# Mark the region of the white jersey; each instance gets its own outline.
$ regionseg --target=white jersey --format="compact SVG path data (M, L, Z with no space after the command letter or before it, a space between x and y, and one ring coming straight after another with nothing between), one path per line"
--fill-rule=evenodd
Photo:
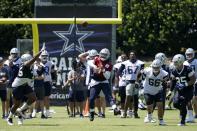
M122 75L119 76L119 82L118 86L121 87L122 86L126 86L125 75L125 68L122 72ZM117 72L121 66L122 63L116 63L113 67L113 71Z
M45 64L43 63L45 71L44 74L44 82L52 82L51 72L52 68L53 65L51 61L47 61Z
M125 68L125 79L128 80L137 80L137 76L144 67L144 62L143 62L139 60L138 60L134 63L133 63L129 60L122 62L122 64Z
M186 65L192 67L192 69L193 69L195 73L195 77L197 78L197 59L194 59L194 60L190 62L186 61L185 60L184 65Z
M143 74L145 79L143 83L144 91L144 93L151 94L149 95L154 95L158 93L161 89L162 91L162 84L164 80L168 78L168 73L162 69L160 69L160 72L156 77L153 73L153 71L151 67L147 67L149 68L144 69Z
M13 65L15 65L19 67L21 66L22 62L21 58L20 57L16 58L15 62L14 60L13 62Z

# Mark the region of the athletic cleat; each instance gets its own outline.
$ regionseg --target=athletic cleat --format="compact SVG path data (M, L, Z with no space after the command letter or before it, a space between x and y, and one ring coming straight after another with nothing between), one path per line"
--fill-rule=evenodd
M94 112L90 112L89 119L91 121L95 120L94 119Z
M159 125L164 126L167 124L163 121L165 120L159 120Z
M23 125L23 118L21 117L22 118L18 118L18 125Z
M13 119L11 118L7 118L7 122L9 126L10 124L12 127L13 123Z
M47 117L43 114L41 114L41 119L47 119Z
M131 111L127 111L127 116L131 118L133 117L133 112Z
M113 110L114 112L115 117L116 115L120 115L121 113L121 111L116 108Z
M80 114L80 118L84 118L83 114Z
M194 118L188 118L187 120L186 118L186 123L195 123L195 122Z
M134 118L140 119L138 118L140 118L138 114L139 113L134 113Z
M184 123L181 123L177 124L177 126L186 126L186 124Z
M31 115L32 118L36 118L36 112L34 110Z
M147 117L147 116L144 118L144 122L147 123L155 123L157 121L151 117Z
M126 118L127 117L126 113L122 112L120 117L122 118Z

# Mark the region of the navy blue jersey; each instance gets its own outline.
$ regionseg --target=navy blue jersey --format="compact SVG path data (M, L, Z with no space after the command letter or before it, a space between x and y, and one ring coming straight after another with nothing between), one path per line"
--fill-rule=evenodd
M22 62L21 61L20 57L16 58L12 63L14 64L9 68L9 84L11 85L16 77L17 77L19 69L19 67L20 67Z
M172 80L174 80L174 81L173 85L174 85L177 83L184 84L182 85L187 85L190 80L190 77L194 75L194 72L192 68L188 66L186 66L184 65L182 70L180 71L178 71L175 69L172 70L171 75ZM184 88L183 92L187 90L193 89L192 90L194 89L189 87L188 88ZM172 89L170 90L173 90L174 86L172 86Z
M7 68L3 66L0 70L0 81L2 78L6 78L7 79L2 81L5 82L6 82L6 81L8 78L8 72ZM0 86L0 90L5 90L6 88L6 84L1 84Z

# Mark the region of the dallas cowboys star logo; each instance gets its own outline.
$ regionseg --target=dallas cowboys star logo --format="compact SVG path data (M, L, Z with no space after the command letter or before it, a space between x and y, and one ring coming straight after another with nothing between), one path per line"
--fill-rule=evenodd
M73 47L75 46L77 51L81 53L86 51L85 50L83 44L83 40L84 40L88 37L92 35L95 32L91 31L79 31L77 25L76 26L76 30L74 30L74 24L70 25L70 26L68 31L53 31L53 33L54 33L63 40L64 40L64 43L60 56L64 55L65 53L75 48Z

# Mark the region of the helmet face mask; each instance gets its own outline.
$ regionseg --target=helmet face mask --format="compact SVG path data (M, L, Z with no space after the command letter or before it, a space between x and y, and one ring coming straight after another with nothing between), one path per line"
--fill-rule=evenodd
M183 65L183 63L185 60L184 56L180 54L178 54L174 56L172 60L173 64L175 67L177 69Z
M10 51L10 56L14 59L18 57L19 51L17 48L12 48Z
M155 56L155 59L159 59L160 60L162 65L164 65L166 62L166 58L165 54L160 52L159 54L158 52Z
M161 61L158 59L157 59L153 61L151 65L152 69L153 69L153 73L157 74L158 73L160 72L161 65Z
M49 55L47 51L46 50L42 52L40 58L42 62L47 62L48 60Z
M103 61L105 61L109 59L110 55L110 53L108 49L106 48L105 48L101 50L99 54L100 59Z
M188 48L185 53L186 59L189 60L193 59L195 57L195 53L193 49L192 48Z

